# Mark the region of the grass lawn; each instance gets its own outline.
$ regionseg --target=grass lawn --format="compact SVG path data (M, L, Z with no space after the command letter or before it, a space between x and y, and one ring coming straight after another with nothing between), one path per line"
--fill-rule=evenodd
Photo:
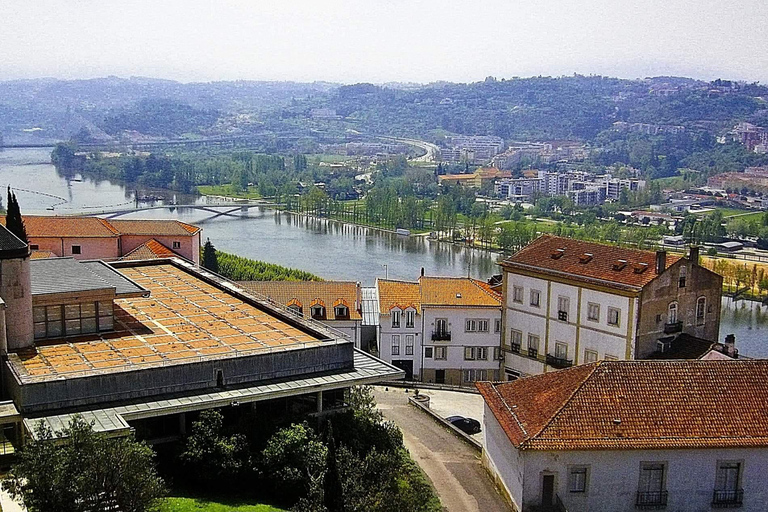
M248 187L248 191L235 192L230 184L226 185L210 186L203 185L197 186L198 192L202 195L210 195L232 197L247 199L260 199L260 194L255 186Z
M732 208L717 208L717 210L722 212L723 217L730 217L730 216L747 214L752 213L762 214L762 212L756 212L753 210L742 209ZM744 215L744 216L739 218L744 218L748 215Z
M748 211L738 210L739 213L735 213L727 214L724 211L724 217L737 219L747 221L760 221L765 213L764 211L754 211L750 212Z
M213 501L206 499L174 497L170 497L163 500L159 508L159 512L286 512L282 509L279 509L268 505L260 504L246 504L238 500L219 500Z

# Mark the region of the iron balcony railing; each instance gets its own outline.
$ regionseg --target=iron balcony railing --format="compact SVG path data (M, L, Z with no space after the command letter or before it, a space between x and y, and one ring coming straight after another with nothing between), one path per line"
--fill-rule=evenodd
M683 322L681 321L677 321L679 322L668 323L664 325L664 333L667 334L672 334L677 333L682 331L683 327Z
M636 503L636 508L645 510L658 509L664 509L667 505L668 491L655 491L653 492L637 492Z
M512 343L511 342L510 347L511 352L519 354L521 349L521 345L518 343Z
M538 349L532 348L528 348L528 356L532 358L538 358Z
M431 337L432 341L451 341L451 333L452 332L448 331L437 330L432 332L432 336Z
M549 354L547 354L546 359L546 364L555 368L561 369L571 367L573 364L573 360L569 360L564 358L557 357Z
M714 490L713 495L712 506L715 508L737 508L743 506L743 489L739 489L735 490Z

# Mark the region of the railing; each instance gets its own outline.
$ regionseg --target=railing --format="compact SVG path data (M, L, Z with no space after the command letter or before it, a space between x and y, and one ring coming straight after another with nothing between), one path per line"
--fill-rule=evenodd
M636 508L645 510L666 508L667 505L668 491L656 491L654 492L637 492L636 503Z
M668 323L664 325L664 333L667 334L671 334L681 332L683 327L683 322L681 321L677 321L679 322Z
M538 359L538 349L532 348L528 348L528 356L532 358Z
M564 358L557 357L549 354L547 354L546 359L546 364L555 368L560 368L558 369L567 368L573 366L573 360L569 360Z
M437 330L439 331L433 331L431 337L432 341L451 341L451 332L449 331L443 331Z
M511 343L510 346L510 350L511 352L519 354L521 349L521 345L517 343Z
M743 506L743 489L736 490L714 490L713 495L712 506L715 508L737 508Z

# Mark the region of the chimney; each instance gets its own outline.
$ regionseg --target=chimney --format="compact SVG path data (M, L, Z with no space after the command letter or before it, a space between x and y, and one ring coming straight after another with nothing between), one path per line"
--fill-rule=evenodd
M660 250L656 252L656 273L661 275L666 268L666 251Z
M425 273L425 268L423 267L421 267L421 269L420 273L421 277L424 277Z
M699 247L697 246L691 246L690 248L689 259L693 265L698 265L699 261Z
M738 353L735 348L735 334L728 334L725 338L725 354L732 358L736 358Z

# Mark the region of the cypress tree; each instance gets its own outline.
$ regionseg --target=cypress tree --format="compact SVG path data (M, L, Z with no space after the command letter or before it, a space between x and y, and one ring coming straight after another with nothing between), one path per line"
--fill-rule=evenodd
M202 263L203 267L213 272L218 273L219 271L218 261L215 248L211 242L209 237L204 245L203 252L203 261Z
M28 243L28 239L23 220L21 215L18 201L15 195L11 190L9 186L7 191L8 199L7 198L8 205L6 215L6 228L20 239L26 243Z
M326 434L327 438L326 444L328 448L326 456L326 471L324 479L324 491L323 495L325 508L330 512L344 512L345 510L343 495L343 489L340 478L338 467L336 444L331 423L329 420Z

